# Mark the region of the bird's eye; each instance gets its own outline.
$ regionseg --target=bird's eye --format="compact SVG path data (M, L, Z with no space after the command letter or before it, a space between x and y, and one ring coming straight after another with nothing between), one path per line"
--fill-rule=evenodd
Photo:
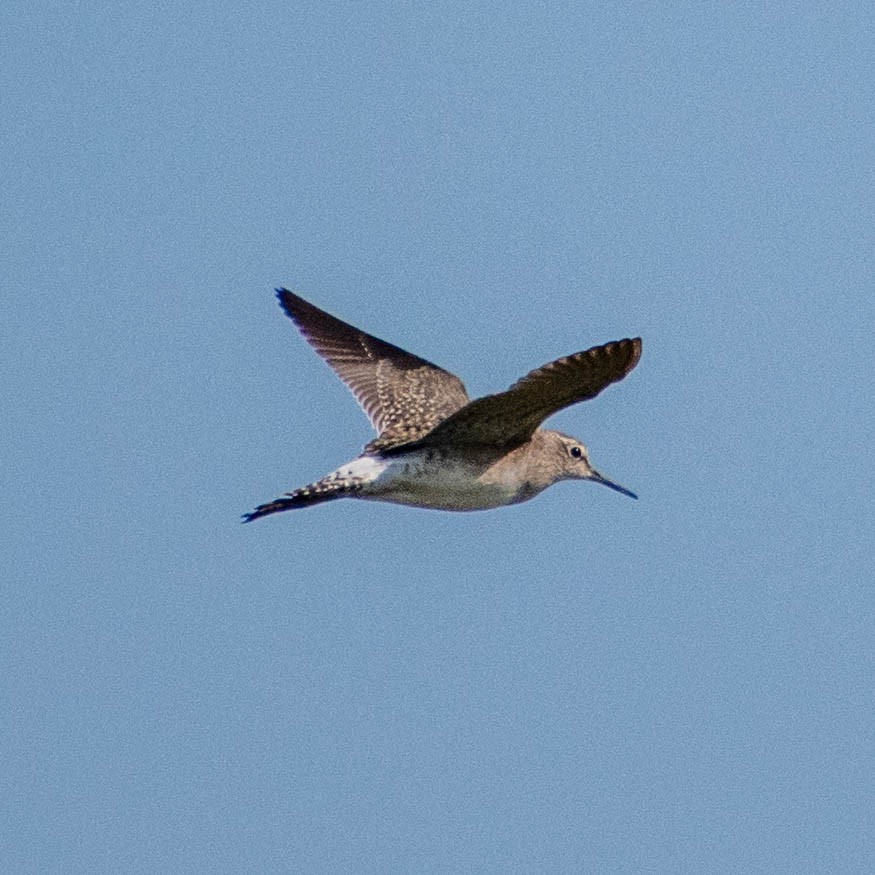
M582 458L583 453L581 446L572 446L570 449L570 454L573 458L578 459Z

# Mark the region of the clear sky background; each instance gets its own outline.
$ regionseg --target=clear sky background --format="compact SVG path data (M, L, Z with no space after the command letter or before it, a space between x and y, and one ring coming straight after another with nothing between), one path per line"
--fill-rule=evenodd
M0 8L2 144L2 556L0 869L5 872L871 872L875 867L875 509L872 496L875 419L875 14L867 4L148 3L53 4L7 0ZM272 289L286 285L346 320L460 374L473 396L503 389L532 367L601 342L641 334L645 353L630 378L549 423L586 441L595 466L641 495L637 502L590 483L562 483L526 505L476 514L448 514L347 500L240 525L238 515L349 460L373 434L357 403L279 311Z

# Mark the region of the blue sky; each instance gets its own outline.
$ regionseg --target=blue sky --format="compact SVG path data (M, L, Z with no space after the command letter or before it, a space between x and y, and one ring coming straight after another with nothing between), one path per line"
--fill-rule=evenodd
M875 864L875 620L872 475L875 302L875 14L860 4L213 4L58 4L3 3L2 241L4 411L0 440L4 471L0 869L10 872L296 871L301 872L870 872ZM274 286L286 285L350 322L460 374L473 396L504 388L532 367L601 342L641 334L645 350L638 370L595 400L560 413L549 424L583 438L597 467L640 495L637 503L593 484L565 483L520 506L474 515L341 501L240 526L239 514L350 459L372 435L365 416L276 306Z

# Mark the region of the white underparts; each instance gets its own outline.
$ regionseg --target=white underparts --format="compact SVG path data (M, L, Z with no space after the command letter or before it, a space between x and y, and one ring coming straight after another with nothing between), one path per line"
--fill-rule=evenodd
M384 501L427 508L462 511L494 508L528 498L534 493L525 489L525 484L500 482L489 476L489 467L475 468L471 465L450 459L433 460L419 454L394 457L361 456L342 466L322 480L353 487L357 498Z

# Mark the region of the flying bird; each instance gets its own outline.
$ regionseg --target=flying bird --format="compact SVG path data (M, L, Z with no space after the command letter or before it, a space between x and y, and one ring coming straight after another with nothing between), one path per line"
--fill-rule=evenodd
M309 343L355 395L378 434L357 457L318 480L262 505L242 517L246 523L267 515L341 498L385 501L424 508L459 511L482 510L527 501L560 480L591 480L635 499L636 494L608 479L591 465L586 447L574 437L539 427L546 418L565 407L596 397L605 387L624 378L636 366L641 354L641 338L615 341L561 358L528 373L505 391L470 401L462 381L454 374L344 322L285 289L277 289L278 301Z

